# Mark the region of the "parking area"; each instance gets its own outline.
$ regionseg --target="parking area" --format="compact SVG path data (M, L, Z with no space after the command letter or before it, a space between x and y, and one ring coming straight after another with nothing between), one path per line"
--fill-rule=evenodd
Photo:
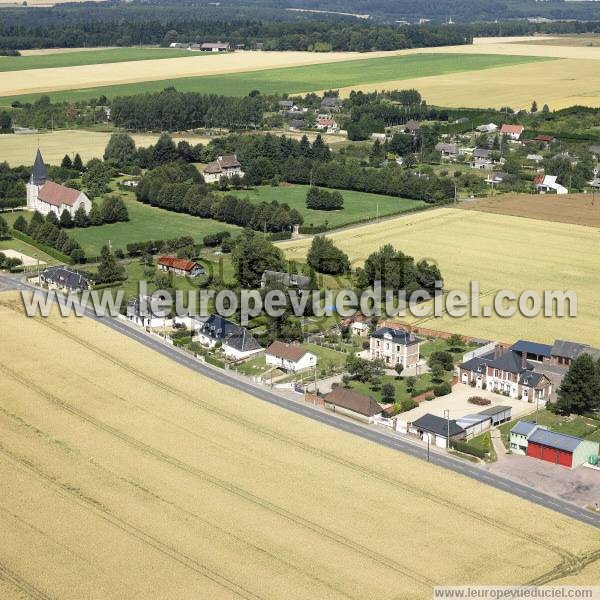
M459 383L454 386L451 394L428 401L422 401L417 408L399 414L397 419L407 422L412 422L427 413L441 417L445 417L445 410L449 411L450 419L457 419L465 415L476 413L494 406L510 406L512 410L512 419L518 418L534 411L535 405L516 399L507 397L485 390L478 390ZM483 406L470 403L468 399L473 396L479 396L490 400L491 404Z
M600 505L600 470L581 467L570 469L530 457L510 454L505 456L503 460L491 464L487 467L490 471L539 490L584 507L589 507L597 509Z

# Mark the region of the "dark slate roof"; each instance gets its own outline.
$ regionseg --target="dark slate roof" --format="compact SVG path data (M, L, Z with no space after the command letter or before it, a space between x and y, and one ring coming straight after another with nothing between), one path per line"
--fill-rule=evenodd
M512 412L512 407L504 405L499 405L497 406L488 408L479 412L478 414L492 416L508 411Z
M370 396L342 387L338 387L330 392L325 398L326 402L357 413L369 417L382 413L382 407Z
M459 365L459 368L473 372L485 374L487 371L487 366L493 361L494 357L494 353L493 352L477 357L472 358Z
M413 345L419 343L421 340L412 334L402 329L396 329L388 327L383 327L376 330L371 336L377 339L385 339L387 335L391 336L391 341L394 343L404 345Z
M540 428L538 428L529 436L528 441L549 447L569 452L574 452L577 447L584 441L580 438Z
M421 417L412 423L412 426L418 429L436 434L445 437L448 435L448 421L444 418L429 414L426 414ZM464 429L458 425L455 420L450 420L449 429L450 427L450 437L463 433Z
M545 378L545 374L532 371L526 371L521 374L519 380L519 384L529 387L535 387Z
M510 350L517 352L533 354L541 356L549 357L551 355L552 347L551 345L543 344L526 340L519 340L511 346Z
M212 314L203 325L200 331L204 335L233 348L241 352L245 352L262 349L262 348L255 338L244 328L218 315Z
M342 99L338 97L334 97L328 96L324 97L321 103L322 108L323 107L336 107L342 105Z
M486 158L486 159L491 157L492 151L488 149L482 148L476 148L473 152L473 157L476 158Z
M508 372L521 374L525 371L533 371L533 365L527 361L523 367L521 356L515 352L509 350L499 357L491 361L489 365L490 367Z
M72 290L88 289L89 285L88 280L79 273L68 269L62 266L54 266L46 269L40 273L40 280Z
M527 436L536 429L538 425L534 423L526 421L519 421L511 428L510 433L514 433L520 435Z
M46 167L43 160L39 147L36 154L36 155L29 182L35 185L42 185L49 180L49 175Z
M567 341L561 340L555 340L554 344L551 351L552 356L556 356L564 358L574 359L578 357L587 347L586 345L574 342Z

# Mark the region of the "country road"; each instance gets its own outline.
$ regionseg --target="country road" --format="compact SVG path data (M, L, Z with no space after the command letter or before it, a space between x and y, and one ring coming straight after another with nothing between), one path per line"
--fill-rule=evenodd
M332 413L325 412L309 404L298 402L241 378L235 374L207 365L156 337L151 336L123 321L109 317L97 317L89 308L85 315L157 352L179 364L229 387L239 390L276 406L365 439L424 461L428 461L428 453L423 446L375 426L368 426L341 418ZM450 470L535 503L600 529L600 515L558 498L491 472L482 466L469 463L444 453L431 450L429 457L431 463ZM33 290L38 289L13 276L0 275L0 289L25 290Z

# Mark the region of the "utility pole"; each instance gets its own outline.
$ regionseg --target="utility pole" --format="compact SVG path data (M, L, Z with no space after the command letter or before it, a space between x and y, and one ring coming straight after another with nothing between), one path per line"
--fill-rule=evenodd
M427 462L430 462L430 436L428 433L427 438Z

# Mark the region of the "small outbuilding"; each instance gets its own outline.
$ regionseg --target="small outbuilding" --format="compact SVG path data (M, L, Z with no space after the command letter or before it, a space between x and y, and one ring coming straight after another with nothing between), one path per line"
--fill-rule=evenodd
M372 397L343 387L338 387L325 396L325 407L330 409L336 412L364 422L371 423L374 421L375 417L381 414L383 409Z
M477 414L468 414L456 420L457 425L464 429L465 433L465 438L469 439L477 436L489 429L491 425L491 416L479 413Z
M503 405L499 405L497 406L493 406L479 412L478 414L481 415L488 416L491 420L491 424L494 426L498 425L502 423L510 421L512 413L512 407Z
M466 433L464 429L454 420L449 420L427 413L409 425L408 432L419 437L424 441L428 441L433 445L442 448L448 447L448 439L453 440L465 439Z

